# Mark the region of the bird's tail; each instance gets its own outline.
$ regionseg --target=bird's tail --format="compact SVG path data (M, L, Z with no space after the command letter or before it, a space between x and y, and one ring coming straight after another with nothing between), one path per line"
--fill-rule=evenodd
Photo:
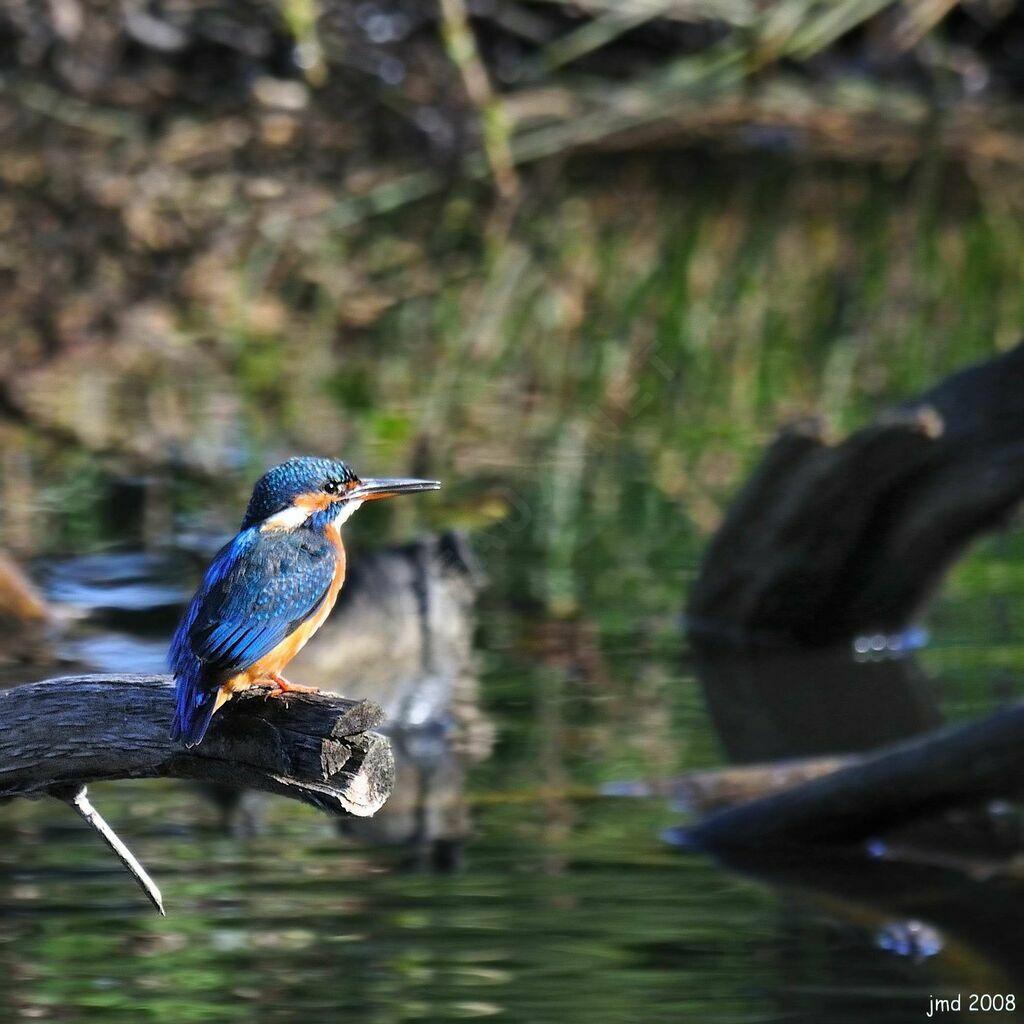
M205 735L217 706L218 689L200 688L198 677L190 672L177 677L176 708L169 737L174 741L182 741L186 747L193 747L199 744Z

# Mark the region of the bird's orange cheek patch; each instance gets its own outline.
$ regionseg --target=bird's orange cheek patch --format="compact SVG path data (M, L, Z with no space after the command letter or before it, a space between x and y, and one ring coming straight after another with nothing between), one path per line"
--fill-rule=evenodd
M294 499L294 505L311 513L323 510L329 507L335 500L332 496L317 492L313 492L306 494L301 494Z
M303 524L310 515L327 508L334 502L331 496L315 492L298 495L291 505L267 519L261 527L264 532L276 530L291 530Z

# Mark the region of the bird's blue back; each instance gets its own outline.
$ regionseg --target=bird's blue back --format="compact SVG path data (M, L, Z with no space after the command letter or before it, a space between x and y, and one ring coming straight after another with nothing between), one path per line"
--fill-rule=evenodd
M294 530L262 530L257 526L248 526L217 553L176 631L169 652L170 666L177 680L177 708L171 736L192 745L199 742L208 727L219 687L269 654L322 605L333 581L336 567L336 550L321 530L307 525Z

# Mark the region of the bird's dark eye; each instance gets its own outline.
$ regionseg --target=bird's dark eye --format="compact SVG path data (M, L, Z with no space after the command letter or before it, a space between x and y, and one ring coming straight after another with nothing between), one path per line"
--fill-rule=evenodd
M339 493L341 489L341 485L340 481L334 480L328 480L324 485L323 489L326 493L334 495Z

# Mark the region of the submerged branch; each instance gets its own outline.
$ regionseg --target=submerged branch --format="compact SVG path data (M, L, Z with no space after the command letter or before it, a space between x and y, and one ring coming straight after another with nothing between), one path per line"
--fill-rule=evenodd
M1018 796L1024 786L1024 705L1018 705L980 721L936 731L853 760L845 766L804 783L715 813L685 834L688 841L708 849L744 849L800 843L838 843L859 842L925 817L993 799Z

